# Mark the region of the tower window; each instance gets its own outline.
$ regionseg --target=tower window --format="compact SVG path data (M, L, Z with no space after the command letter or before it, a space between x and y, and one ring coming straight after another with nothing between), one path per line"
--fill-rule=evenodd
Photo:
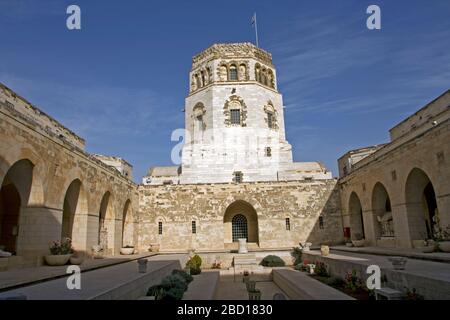
M233 109L229 111L231 112L230 113L231 119L230 117L231 123L231 124L238 125L240 125L241 124L240 111L239 109Z
M270 157L272 156L271 149L270 147L266 147L265 149L265 153L266 157Z
M324 221L323 216L319 216L319 229L324 229Z
M267 114L268 126L271 129L275 128L274 127L274 115L272 113L268 112Z
M238 74L237 69L235 65L232 65L230 68L230 75L229 73L230 79L228 80L233 81L237 81L238 79Z
M286 218L285 221L286 226L286 230L289 231L291 230L290 222L290 218Z
M233 173L234 179L233 179L235 183L241 183L243 180L243 176L242 172L238 171L240 172L235 172Z
M163 234L163 224L162 222L158 222L158 234L161 235Z
M196 234L197 233L196 222L197 221L192 221L192 234Z

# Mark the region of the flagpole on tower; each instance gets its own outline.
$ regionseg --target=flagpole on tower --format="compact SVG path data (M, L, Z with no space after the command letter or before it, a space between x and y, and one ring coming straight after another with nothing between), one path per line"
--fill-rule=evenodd
M252 18L252 24L255 28L256 44L257 47L259 48L258 30L257 27L257 19L256 12L255 12Z

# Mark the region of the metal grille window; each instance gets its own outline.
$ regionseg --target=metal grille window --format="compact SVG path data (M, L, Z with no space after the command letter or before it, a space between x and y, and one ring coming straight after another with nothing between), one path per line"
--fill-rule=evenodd
M197 221L192 221L192 233L195 234L197 233L196 222Z
M322 216L319 216L319 229L324 229L324 220Z
M248 240L248 239L247 218L243 215L241 214L237 214L239 215L235 215L232 219L232 234L233 242L237 242L239 238L240 239L244 239L244 238Z
M272 113L267 113L268 127L272 129L273 127L274 118Z
M239 109L233 109L231 110L230 111L230 116L231 124L235 125L239 125L241 124L240 111Z
M162 235L163 231L163 224L162 222L158 222L158 234L161 235Z
M230 69L230 79L231 81L235 81L238 80L237 68L235 66L231 66Z
M239 183L241 183L243 179L243 175L242 172L234 172L234 182Z
M286 226L286 230L289 231L291 230L290 222L290 218L286 218L285 220Z

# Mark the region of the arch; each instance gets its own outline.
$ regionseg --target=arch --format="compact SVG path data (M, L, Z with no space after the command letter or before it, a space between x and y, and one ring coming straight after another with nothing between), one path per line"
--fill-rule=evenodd
M237 81L239 79L238 76L238 70L236 65L235 64L231 64L229 68L229 81Z
M438 214L438 210L435 192L433 185L428 175L421 169L417 168L413 168L408 175L405 186L405 195L408 223L411 240L420 240L429 238L433 238L435 226L435 218Z
M111 191L106 191L102 197L100 204L99 214L98 221L98 243L104 250L108 249L110 243L109 238L109 234L108 229L114 231L114 226L113 224L115 220L115 216L112 207Z
M255 79L257 82L261 82L261 68L259 64L256 64L255 67Z
M350 196L349 201L348 207L350 218L350 222L351 238L355 240L365 239L364 222L362 208L360 199L356 193L352 192Z
M195 74L194 79L195 77L196 88L198 89L202 87L201 80L198 74Z
M5 250L14 254L16 254L18 250L17 246L19 234L19 228L20 218L23 208L28 204L32 186L34 164L27 159L17 161L11 166L7 172L1 184L0 193L0 245L5 246Z
M125 246L134 246L134 232L135 234L134 225L134 219L131 204L131 200L127 199L124 206L123 210L122 219L122 247Z
M218 71L219 81L227 81L228 79L228 66L224 63L223 63L219 66Z
M271 88L275 88L274 74L272 70L270 69L268 69L267 80L268 84Z
M242 200L236 200L228 206L225 212L223 222L224 220L224 243L232 243L237 241L238 236L246 236L248 242L253 243L259 243L258 217L255 208L249 203Z
M393 218L391 206L391 201L388 193L385 187L381 182L377 182L374 187L372 193L372 207L373 213L378 223L375 224L375 236L378 238L395 237L395 231Z
M240 81L244 81L248 80L248 78L247 69L248 69L246 64L245 63L241 63L239 66L239 79Z
M243 99L236 95L232 95L226 102L224 106L223 112L225 117L225 126L239 126L246 127L247 111L247 107Z
M75 249L85 249L84 244L86 240L86 234L83 229L82 225L87 223L86 218L88 211L88 204L87 195L80 179L76 179L71 182L66 191L63 203L63 212L61 234L61 239L68 238L72 239L72 243ZM84 217L85 221L82 221Z
M260 74L260 79L262 84L267 86L267 72L266 68L262 68L261 75Z

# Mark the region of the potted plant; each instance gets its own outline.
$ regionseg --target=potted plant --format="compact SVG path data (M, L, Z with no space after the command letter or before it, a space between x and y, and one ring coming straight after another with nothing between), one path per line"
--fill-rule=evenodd
M311 242L307 242L303 243L299 243L300 249L301 247L302 252L306 252L310 251L310 248L312 244Z
M160 248L160 247L159 243L151 243L150 246L149 251L154 252L159 252Z
M84 259L84 255L78 252L74 251L69 260L69 261L71 265L81 265L83 263Z
M123 247L120 250L120 254L125 255L131 255L133 254L135 250L134 251L134 246L127 245Z
M356 247L363 247L365 243L365 239L363 237L361 233L355 233L354 239L352 241L353 246Z
M46 263L51 266L61 266L67 264L73 252L71 238L66 238L60 241L54 241L51 245L49 249L51 255L46 255L44 258Z

